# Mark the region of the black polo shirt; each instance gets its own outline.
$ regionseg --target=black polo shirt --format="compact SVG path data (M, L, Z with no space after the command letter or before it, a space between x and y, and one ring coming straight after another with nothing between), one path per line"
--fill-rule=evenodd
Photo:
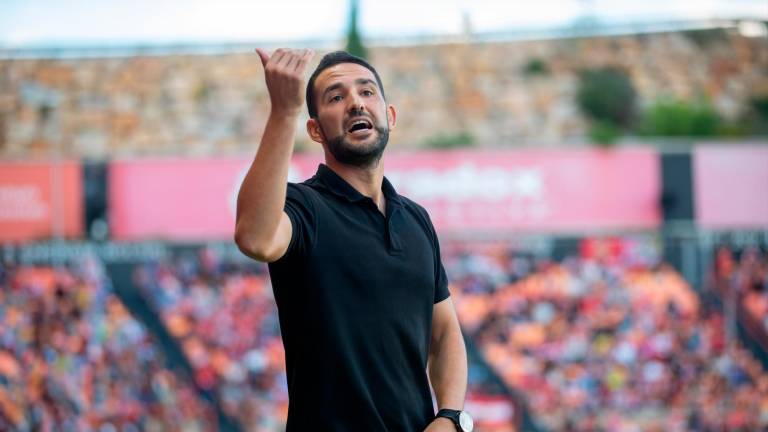
M422 431L435 416L426 370L430 338L433 305L449 297L445 272L441 263L437 237L427 213L421 206L398 194L387 179L383 180L382 191L386 200L386 215L382 214L371 199L363 195L325 165L320 165L314 177L302 183L288 185L285 209L292 222L293 232L288 250L284 256L269 266L286 354L289 405L287 431Z

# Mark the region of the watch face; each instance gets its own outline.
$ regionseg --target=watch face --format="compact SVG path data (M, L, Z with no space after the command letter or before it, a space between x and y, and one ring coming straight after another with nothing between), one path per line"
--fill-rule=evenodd
M463 432L472 432L473 430L473 421L471 417L466 413L465 412L461 412L459 416L459 424Z

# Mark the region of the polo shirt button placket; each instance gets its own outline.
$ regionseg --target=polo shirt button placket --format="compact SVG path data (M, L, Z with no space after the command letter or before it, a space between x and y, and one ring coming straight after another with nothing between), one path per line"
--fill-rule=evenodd
M386 219L386 234L388 241L388 252L392 255L400 255L402 252L402 245L396 231L393 226L394 225L393 220L395 216L395 211L390 216L390 217Z

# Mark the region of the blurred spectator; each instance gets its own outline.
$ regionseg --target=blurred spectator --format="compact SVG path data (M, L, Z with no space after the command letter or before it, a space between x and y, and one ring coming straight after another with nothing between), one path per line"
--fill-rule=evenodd
M750 327L757 336L768 342L768 251L754 247L745 248L737 255L730 247L722 246L716 250L714 268L714 287L719 295L726 296L731 292L735 294L742 311L746 312L745 320Z

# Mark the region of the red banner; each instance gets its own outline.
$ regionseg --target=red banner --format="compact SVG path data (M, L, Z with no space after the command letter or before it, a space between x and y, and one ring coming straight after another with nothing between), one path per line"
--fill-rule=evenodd
M596 229L641 229L657 227L660 221L658 202L660 183L658 155L650 149L637 148L625 150L553 150L420 152L387 155L385 161L385 173L399 192L426 207L440 232L499 231L575 232ZM124 161L112 163L110 171L110 219L114 236L119 239L158 238L189 239L232 238L237 191L252 160L240 159ZM300 155L293 158L289 181L300 181L312 176L321 160L319 156Z
M768 229L768 145L726 145L716 146L708 145L696 147L693 156L693 175L694 197L697 223L701 228L716 229Z
M0 162L0 241L5 242L26 241L60 236L70 238L82 236L83 230L83 199L81 166L78 162L64 161L51 163L13 162Z

